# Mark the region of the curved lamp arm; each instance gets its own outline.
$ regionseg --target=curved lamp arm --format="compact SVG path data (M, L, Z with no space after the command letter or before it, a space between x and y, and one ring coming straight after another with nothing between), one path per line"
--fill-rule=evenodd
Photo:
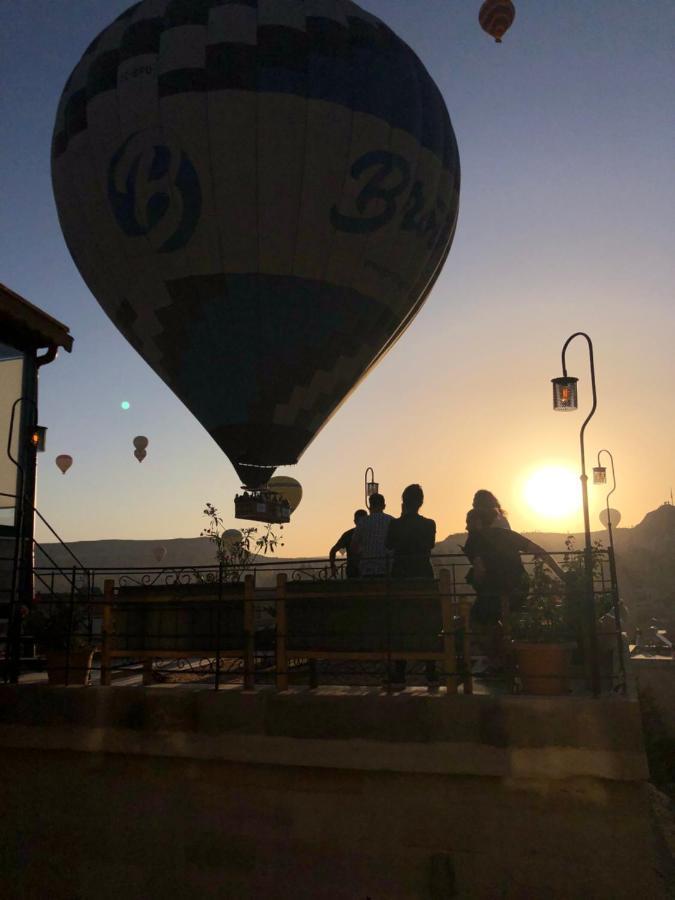
M566 357L566 351L569 344L577 337L584 337L588 343L589 353L593 402L592 407L587 417L583 422L580 433L580 440L582 471L582 477L586 477L584 437L585 430L597 407L597 399L595 375L593 345L590 336L584 332L576 332L569 337L562 348L562 363L563 375L567 378Z

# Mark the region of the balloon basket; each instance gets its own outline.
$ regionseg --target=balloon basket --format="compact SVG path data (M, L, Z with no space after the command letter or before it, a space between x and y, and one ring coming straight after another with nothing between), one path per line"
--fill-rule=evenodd
M285 524L290 522L290 507L287 501L275 495L260 491L256 492L245 491L244 494L235 496L235 518L243 519L271 524Z

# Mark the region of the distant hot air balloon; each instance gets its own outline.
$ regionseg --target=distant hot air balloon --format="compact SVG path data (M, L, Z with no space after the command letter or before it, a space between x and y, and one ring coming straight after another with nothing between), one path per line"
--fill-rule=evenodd
M166 548L163 546L155 546L152 551L154 558L160 564L166 555Z
M243 536L240 530L234 529L228 529L222 533L222 541L224 546L231 549L234 545L241 542Z
M292 513L297 508L301 501L303 493L301 484L295 479L288 476L275 476L269 480L267 487L274 493L279 495L283 498L288 501Z
M386 353L419 311L441 270L453 240L458 210L460 174L458 149L443 97L415 53L381 21L349 0L307 0L223 3L215 0L141 0L121 15L90 44L65 85L56 119L52 151L53 186L61 225L71 254L93 294L120 331L199 420L231 460L244 485L253 489L266 483L279 465L293 464L353 388Z
M147 455L146 449L149 442L148 438L144 436L136 436L133 440L133 444L135 448L134 455L139 462L139 463L143 461Z
M479 11L479 24L484 31L494 38L497 43L501 43L503 36L513 23L516 11L514 6L511 0L485 0Z
M61 473L65 475L68 470L72 466L73 460L72 456L66 454L62 454L55 457L55 462Z

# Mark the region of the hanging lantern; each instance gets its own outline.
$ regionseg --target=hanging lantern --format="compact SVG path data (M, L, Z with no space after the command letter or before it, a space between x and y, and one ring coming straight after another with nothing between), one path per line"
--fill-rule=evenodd
M572 377L565 376L552 379L553 389L553 408L557 411L569 411L578 409L577 394L577 385L578 379Z
M593 468L593 484L602 484L607 483L607 471L606 467L602 466L597 466Z
M479 24L484 31L495 39L495 42L500 43L503 36L513 23L515 16L515 8L513 4L510 0L485 0L479 11Z
M365 490L365 500L366 506L369 506L369 498L373 495L379 493L379 483L375 481L374 471L372 467L368 467L365 472L364 480Z

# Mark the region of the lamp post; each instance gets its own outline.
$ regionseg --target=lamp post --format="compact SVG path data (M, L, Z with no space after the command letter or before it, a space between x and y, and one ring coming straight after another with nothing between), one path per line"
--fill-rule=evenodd
M600 691L600 678L597 649L597 635L595 609L593 575L593 558L590 525L588 494L588 478L586 472L584 437L586 428L597 407L597 399L593 347L591 339L585 332L576 332L567 339L562 349L562 377L552 379L553 389L553 405L555 411L570 411L578 409L577 378L568 376L566 364L566 352L569 345L576 337L583 337L588 343L592 392L592 407L580 430L581 481L584 519L585 545L585 565L586 611L590 658L590 672L591 688L594 694L598 695Z
M374 471L372 467L368 467L365 471L364 480L364 488L365 504L368 509L369 507L369 498L374 494L379 493L379 484L375 480Z
M619 605L619 593L613 537L612 517L608 498L616 491L616 480L614 462L612 453L606 449L601 449L597 456L597 465L593 470L593 476L594 484L607 484L607 468L601 465L601 454L606 453L610 460L612 476L612 489L606 494L606 512L609 543L609 555L610 575L612 586L612 600L613 610L617 632L617 639L618 655L625 686L625 664L623 650L621 615Z

